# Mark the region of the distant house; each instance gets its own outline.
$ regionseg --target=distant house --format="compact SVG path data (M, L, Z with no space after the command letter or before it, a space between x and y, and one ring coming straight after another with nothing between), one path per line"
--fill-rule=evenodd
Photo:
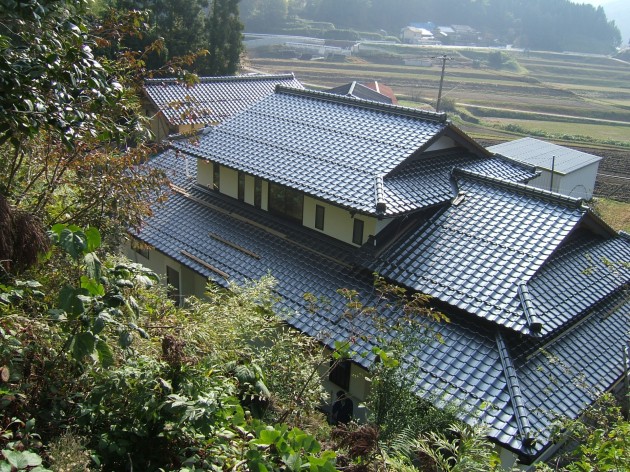
M430 30L423 28L418 28L411 26L407 26L401 30L400 36L402 41L405 43L414 44L419 44L431 42L435 39L433 34Z
M377 81L363 83L364 86L368 87L377 92L390 98L392 105L398 105L398 101L396 96L392 88L385 84L381 83Z
M454 42L461 44L465 44L476 43L479 39L479 32L473 28L467 25L462 25L453 24L451 27L453 31L452 36Z
M366 414L361 405L369 390L369 371L377 360L372 349L383 344L382 327L397 323L403 314L397 304L384 305L377 316L348 316L347 300L337 291L341 288L352 289L367 307L379 299L372 282L374 271L410 292L430 295L432 307L449 316L449 324L425 320L430 332L440 334L410 347L403 360L418 396L437 405L454 404L462 421L485 423L506 467L518 461L522 467L544 458L555 448L550 430L556 417L577 418L598 394L621 385L629 367L623 355L630 311L627 289L630 278L630 236L616 233L578 200L523 185L537 175L534 168L487 151L447 120L446 115L320 92L278 87L275 92L218 126L202 133L195 142L180 140L147 164L164 169L172 180L172 195L133 236L152 248L149 252L129 249L129 256L166 276L173 297L202 294L208 281L223 287L258 279L270 272L277 280L278 310L289 325L333 349L336 342L351 341L352 360L326 382L327 392L342 389L354 400L356 418ZM308 292L328 303L318 311L304 296Z
M540 171L540 176L532 180L529 184L536 187L577 198L589 200L592 198L597 172L601 157L586 153L533 138L528 137L488 147L489 151L535 167Z
M273 93L276 85L283 85L292 87L303 88L302 84L291 74L283 75L249 75L222 77L201 77L198 83L189 86L173 78L149 79L145 81L143 106L146 114L151 120L151 129L157 142L173 134L189 133L207 126L218 124L244 110L259 100Z
M391 104L393 103L392 99L387 95L383 94L372 88L359 83L355 81L353 82L327 90L325 91L328 93L358 98L368 100L376 101L382 103Z

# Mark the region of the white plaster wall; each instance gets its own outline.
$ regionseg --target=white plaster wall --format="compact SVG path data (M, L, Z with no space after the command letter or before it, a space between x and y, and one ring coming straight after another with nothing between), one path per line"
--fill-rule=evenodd
M160 278L160 282L166 286L166 267L168 266L178 271L180 278L180 293L184 296L189 296L193 295L199 297L204 295L207 282L207 279L201 275L158 251L154 250L150 250L148 259L132 249L128 243L124 247L124 252L127 257L134 262L139 263L155 272Z
M212 189L212 178L213 164L210 162L203 159L198 159L197 164L197 183Z
M220 192L233 198L238 198L238 171L222 166L220 168Z
M315 199L305 195L304 202L303 225L316 231L321 232L339 240L352 244L353 227L354 223L353 219L349 211ZM377 219L362 215L354 216L364 221L364 243L370 235L375 235L377 224ZM323 231L316 229L315 226L316 204L325 208L324 227Z
M439 150L448 149L452 148L456 146L455 142L450 137L442 136L425 151L426 152L434 151Z
M560 182L559 193L565 194L575 198L582 198L589 201L592 197L599 163L595 163L563 176Z

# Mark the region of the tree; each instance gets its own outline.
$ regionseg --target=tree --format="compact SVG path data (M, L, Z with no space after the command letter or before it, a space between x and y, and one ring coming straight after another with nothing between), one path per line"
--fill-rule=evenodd
M124 11L140 10L146 12L147 34L130 37L122 42L122 46L131 50L144 49L156 41L163 43L163 48L154 50L146 57L146 67L151 70L173 75L173 71L163 67L175 58L200 53L190 65L191 71L203 75L227 75L235 73L239 65L242 42L241 34L243 27L239 19L238 0L112 0L113 9Z
M234 74L238 67L242 50L241 34L243 26L238 17L238 0L213 0L210 12L206 20L206 29L208 54L197 61L197 72L201 74L222 75Z
M163 180L160 172L140 170L135 164L145 160L150 149L141 145L148 136L141 114L135 89L130 84L130 62L126 59L124 69L117 61L101 60L93 53L97 41L106 42L106 37L91 34L85 1L57 0L4 2L0 11L0 85L4 93L0 96L0 167L6 170L0 177L0 192L13 214L27 214L45 226L73 221L84 226L101 225L105 230L118 231L125 227L139 225L143 217L150 213L146 195L152 191L159 200L161 193L159 188Z

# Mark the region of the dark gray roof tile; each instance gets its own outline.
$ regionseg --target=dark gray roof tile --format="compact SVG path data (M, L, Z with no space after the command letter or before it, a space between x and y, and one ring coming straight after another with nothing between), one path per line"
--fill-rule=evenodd
M171 125L194 124L212 124L223 121L239 113L264 97L273 93L276 86L280 84L292 87L303 88L302 84L291 74L286 75L255 75L212 77L201 77L198 83L190 86L182 83L175 79L150 79L145 81L144 88L146 94L163 114Z
M518 294L518 284L529 281L570 232L576 228L586 213L574 200L555 198L535 192L530 192L522 186L512 188L493 185L491 178L476 179L473 174L460 172L458 180L459 193L465 196L462 202L449 208L427 226L424 222L381 255L370 267L384 276L414 290L429 294L449 304L514 330L529 334L529 328Z

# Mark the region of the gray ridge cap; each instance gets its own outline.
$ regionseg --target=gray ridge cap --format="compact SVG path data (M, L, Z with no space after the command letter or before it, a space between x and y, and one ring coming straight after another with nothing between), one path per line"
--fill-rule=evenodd
M522 438L523 445L527 448L534 446L535 440L531 433L531 426L528 416L528 411L524 403L517 372L504 339L500 331L497 331L496 340L499 354L503 368L506 382L510 395L510 399L515 412L515 417L519 432Z
M397 115L428 121L432 121L450 125L446 113L440 112L435 112L388 104L354 97L339 95L318 91L296 88L278 84L276 87L276 93L281 93L336 103Z
M533 197L546 200L570 208L579 209L586 212L591 210L587 207L583 206L583 199L575 198L533 187L525 184L517 183L502 179L481 174L460 168L453 168L452 175L456 178L463 177L483 183Z
M198 77L199 81L191 85L192 86L204 83L233 82L250 81L273 80L286 80L295 79L294 73L289 73L285 74L257 74L245 75L223 76L212 76ZM144 84L147 85L175 84L186 85L178 78L171 77L167 78L148 78L144 79Z
M525 282L521 282L518 286L518 292L522 308L527 320L529 326L532 331L538 333L543 329L543 325L538 316L536 308L534 306L528 286Z

